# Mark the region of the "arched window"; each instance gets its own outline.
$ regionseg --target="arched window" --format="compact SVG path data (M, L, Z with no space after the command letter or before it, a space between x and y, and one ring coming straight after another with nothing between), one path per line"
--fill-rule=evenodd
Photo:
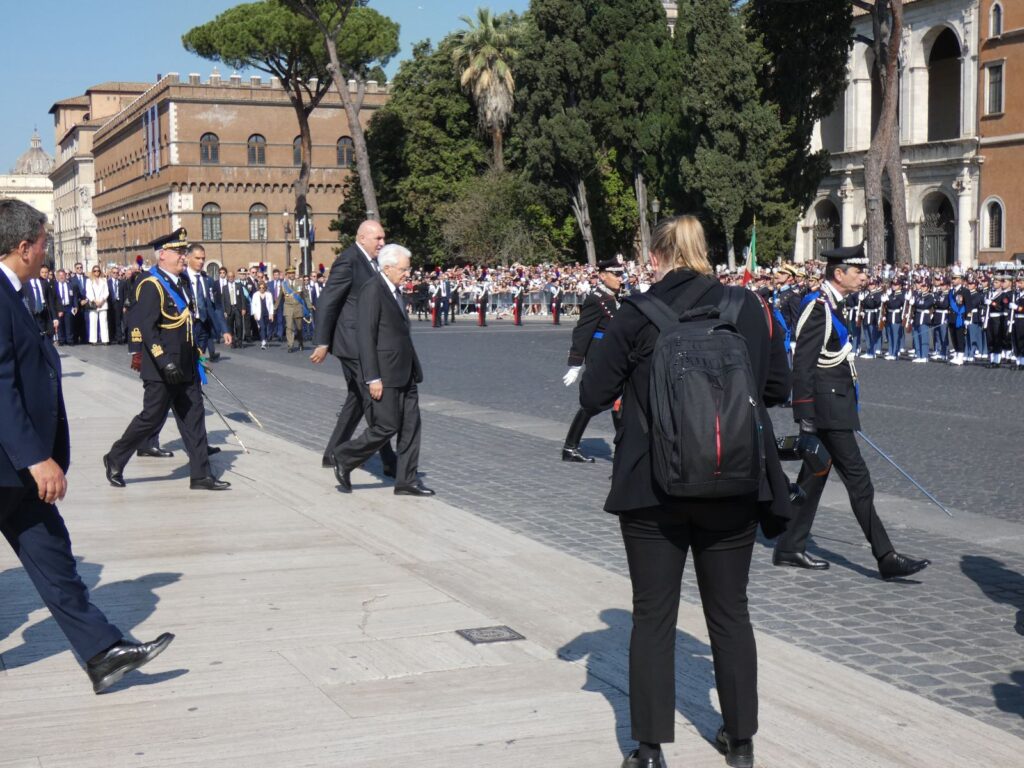
M337 143L337 166L344 168L350 168L354 163L354 142L349 136L342 136Z
M1004 211L1002 203L998 200L991 200L984 206L984 246L989 249L1002 250L1004 241Z
M255 134L250 136L247 143L248 155L248 165L266 165L266 139L261 135Z
M258 203L251 206L249 210L249 219L250 241L266 241L268 238L268 216L266 206Z
M202 236L204 241L220 241L222 238L222 223L220 206L211 202L203 206L202 211Z
M200 160L201 164L219 164L219 139L217 135L213 133L204 133L200 139Z
M301 166L302 155L301 136L294 138L292 147L293 151L293 165L297 167Z
M1003 34L1003 9L1001 4L997 2L992 5L990 12L990 37L997 37Z
M960 58L962 53L960 44L955 33L947 26L937 37L932 46L928 60L928 141L938 141L955 139L960 136L961 72Z

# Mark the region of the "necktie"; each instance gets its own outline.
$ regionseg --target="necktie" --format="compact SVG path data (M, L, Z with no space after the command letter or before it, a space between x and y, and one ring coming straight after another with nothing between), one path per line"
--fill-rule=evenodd
M36 312L41 312L44 307L44 303L39 279L33 279L32 281L35 297Z
M405 310L405 305L401 290L398 286L394 286L394 293L399 307L404 316Z
M30 314L30 315L34 315L33 309L31 303L28 293L26 290L26 286L22 285L21 289L19 290L19 294L22 300L22 302Z
M63 307L69 304L67 292L67 287L66 283L60 283L61 293L61 300Z

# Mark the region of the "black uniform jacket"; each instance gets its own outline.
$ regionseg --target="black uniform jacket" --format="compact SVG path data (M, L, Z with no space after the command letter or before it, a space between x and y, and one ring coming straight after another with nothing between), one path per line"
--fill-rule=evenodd
M409 320L382 277L376 275L362 287L358 298L358 353L364 382L380 379L384 387L402 388L414 382L419 384L423 379L421 366L411 340Z
M594 341L600 339L616 312L618 304L615 295L601 284L587 295L581 308L579 319L573 331L568 359L568 366L581 366L588 357ZM599 335L596 339L595 334Z
M814 302L814 307L797 340L793 360L793 416L796 421L812 420L819 429L854 430L860 429L852 370L849 362L845 360L835 367L819 367L818 362L826 327L826 306L822 297ZM838 351L841 345L834 327L827 344L828 351ZM833 324L839 322L833 317Z
M187 306L188 298L179 286L177 277L164 273L172 288L186 304L185 309L179 314L175 301L160 281L151 275L140 281L136 289L136 299L130 314L130 341L142 344L141 376L144 381L162 381L161 370L171 361L184 373L185 381L192 381L196 375L198 352L195 347L192 329L192 316Z
M360 291L366 282L378 274L358 245L354 244L339 254L331 267L329 277L319 300L315 320L315 342L316 346L327 345L336 357L355 360L359 358L356 329L358 318L358 303Z
M611 487L604 509L610 512L657 518L659 514L653 508L669 514L675 509L693 510L703 504L724 511L731 506L748 511L752 501L720 499L703 502L676 499L665 495L655 481L650 460L649 399L650 358L659 332L634 306L627 302L620 307L601 344L595 346L581 381L580 400L582 408L592 415L611 407L618 396L623 395L622 428L617 434ZM757 297L750 291L738 320L738 330L747 342L755 381L761 389L764 406L783 403L788 398L790 377L783 332L771 329L769 313ZM671 272L650 288L650 293L682 312L690 307L678 306L679 298L692 280L702 280L713 286L700 305L716 305L723 299L724 289L714 278L699 275L691 270L680 269ZM768 479L772 490L762 495L761 501L769 501L773 495L778 503L787 505L786 512L776 509L777 513L788 516L788 485L776 452L770 417L764 411Z

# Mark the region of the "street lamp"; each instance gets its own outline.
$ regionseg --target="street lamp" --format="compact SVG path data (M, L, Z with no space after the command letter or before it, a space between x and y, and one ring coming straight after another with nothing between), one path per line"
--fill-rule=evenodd
M658 215L661 209L661 204L660 200L656 197L654 197L651 202L651 209L654 215L654 224L657 225L658 221Z
M289 213L286 209L282 214L284 225L284 231L286 254L286 271L290 266L290 252L291 246L290 241L291 227L289 221Z
M123 265L127 266L127 221L126 216L122 215L121 218L123 241Z

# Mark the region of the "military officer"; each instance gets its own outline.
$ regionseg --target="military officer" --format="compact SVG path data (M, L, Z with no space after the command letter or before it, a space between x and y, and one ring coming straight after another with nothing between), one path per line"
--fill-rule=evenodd
M882 312L888 346L885 360L898 360L902 350L904 335L904 319L907 301L907 297L902 282L898 279L893 279L888 290L882 296Z
M986 305L984 320L989 353L989 359L988 368L998 368L1002 360L1011 298L1007 289L1009 284L1009 276L1001 274L992 279L992 288L985 298Z
M829 453L847 490L854 513L871 547L882 578L887 579L912 575L929 565L929 560L910 558L895 551L875 510L873 489L867 467L860 453L854 432L860 428L858 412L858 386L852 348L842 315L845 296L860 289L867 278L863 272L868 262L862 245L822 252L827 262L825 279L820 290L807 296L797 325L793 372L793 416L800 426L801 436L815 433ZM805 548L828 473L816 477L804 466L797 481L807 495L787 529L778 539L773 556L773 564L820 570L828 568L828 562L808 555Z
M866 350L863 355L871 359L881 355L881 310L883 293L878 278L870 278L867 291L859 303L863 332L866 337Z
M967 330L967 338L965 362L970 363L983 359L985 344L984 324L985 292L979 288L977 277L971 272L967 278L967 292L965 298Z
M188 292L182 277L190 244L184 227L174 232L153 241L157 262L147 277L139 283L131 316L130 340L142 346L140 366L144 389L143 408L103 458L107 482L116 487L125 487L123 470L133 452L146 443L165 419L169 408L174 411L190 462L190 488L200 490L225 490L231 485L212 476L205 423L205 414L198 363L199 353L193 333L193 318L189 306Z
M312 319L309 307L311 302L307 286L300 281L296 280L296 268L291 266L286 269L286 279L282 284L284 320L289 353L305 349L304 338L304 324Z
M564 385L569 386L575 383L595 343L604 337L605 330L619 307L618 296L622 286L623 266L617 259L608 259L598 263L599 284L586 297L580 311L579 321L573 331L568 360L569 367L563 379ZM562 460L570 462L594 462L593 458L583 454L580 449L581 440L590 418L581 407L577 412L570 426L562 451Z
M912 333L915 356L913 363L928 363L929 341L932 333L931 326L935 301L935 297L925 279L918 278L911 293L907 296L907 303L910 309L910 314L907 318L908 325L912 325Z
M1017 270L1015 281L1015 289L1012 294L1010 309L1010 330L1013 352L1018 370L1024 369L1024 271Z

